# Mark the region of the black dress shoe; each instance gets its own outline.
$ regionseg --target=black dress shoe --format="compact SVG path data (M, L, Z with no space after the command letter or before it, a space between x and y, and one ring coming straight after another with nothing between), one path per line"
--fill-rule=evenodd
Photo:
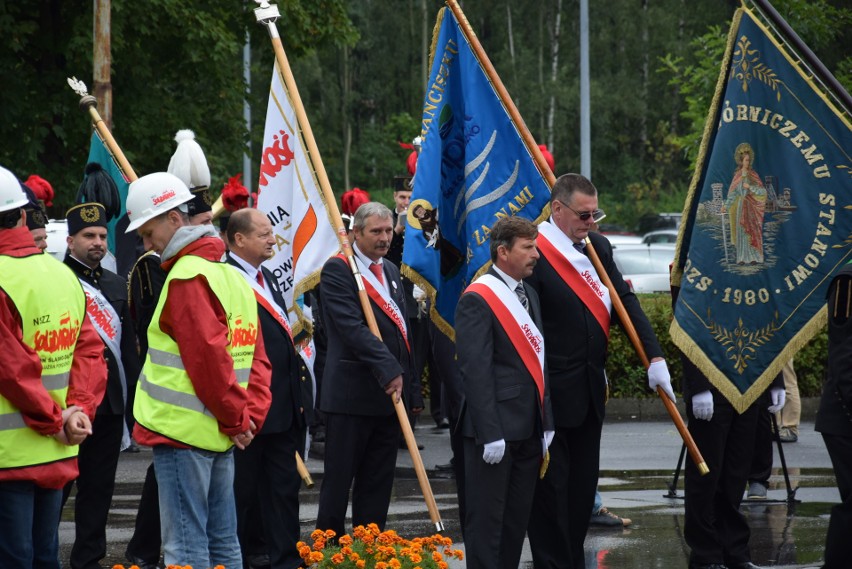
M452 471L454 467L452 463L448 463L444 464L437 464L435 467L436 470L441 471Z
M727 565L721 564L711 563L713 564L690 564L688 569L729 569Z
M159 566L157 562L150 562L134 556L127 552L125 556L131 566L135 565L139 567L139 569L159 569Z
M408 448L407 443L403 439L399 444L399 449L402 450L407 450ZM417 446L418 450L422 450L424 449L424 445L420 443L417 443L416 447Z
M730 563L726 566L730 569L762 569L761 567L756 565L749 561L743 562L730 564Z

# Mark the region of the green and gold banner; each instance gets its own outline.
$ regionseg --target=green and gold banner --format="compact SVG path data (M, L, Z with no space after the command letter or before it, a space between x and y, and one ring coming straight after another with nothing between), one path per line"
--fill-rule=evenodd
M673 271L673 284L681 287L671 328L673 341L739 411L745 410L766 388L788 360L825 324L825 296L831 275L850 259L852 238L852 123L848 114L780 39L746 7L735 14L715 98L708 117L697 169L690 188Z

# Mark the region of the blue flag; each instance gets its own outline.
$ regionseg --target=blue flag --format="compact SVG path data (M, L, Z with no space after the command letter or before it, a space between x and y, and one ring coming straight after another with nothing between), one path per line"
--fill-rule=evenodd
M852 156L852 123L817 84L795 55L748 9L742 8L735 14L715 98L712 104L696 170L688 195L672 281L681 287L671 328L672 340L741 413L767 388L783 366L826 322L825 299L830 278L838 268L850 260L852 240Z
M467 285L486 269L490 260L489 241L490 228L501 217L515 215L539 222L545 218L550 196L549 185L539 171L515 124L510 117L451 11L443 7L438 15L432 47L432 63L424 102L421 129L421 152L417 162L412 198L408 210L402 272L425 290L432 300L432 318L443 332L453 337L454 313L459 297Z

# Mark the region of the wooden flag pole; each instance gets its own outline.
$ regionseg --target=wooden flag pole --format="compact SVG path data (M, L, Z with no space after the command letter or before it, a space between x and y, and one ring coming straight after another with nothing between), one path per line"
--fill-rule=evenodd
M487 56L456 0L446 0L447 5L452 11L460 25L461 30L471 47L517 129L528 150L534 159L540 171L552 187L556 179L554 174L547 165L542 154L520 114ZM647 357L635 331L632 322L626 312L621 301L589 240L587 240L587 250L596 270L610 291L613 304L626 331L632 330L636 339L634 346L647 369L649 363ZM706 474L709 470L675 406L662 390L658 388L658 393L689 450L691 456L702 474Z
M260 6L254 10L257 22L266 27L270 36L278 68L293 104L302 137L307 145L310 157L329 212L333 221L341 248L348 261L357 285L360 302L369 329L377 338L381 337L370 302L343 223L306 114L275 23L280 16L277 6L271 5L264 0L255 0ZM399 397L393 396L394 407L398 418L431 519L438 531L443 531L444 527L417 445L404 405Z
M126 179L130 182L136 181L138 177L115 140L107 126L97 110L97 99L93 96L89 95L85 83L76 79L76 77L72 77L67 79L69 85L81 98L79 104L81 109L88 112L92 120L93 126L118 167Z
M613 283L604 269L590 239L585 238L586 249L595 268L602 280L609 290L612 302L624 329L627 334L643 365L646 369L651 365L631 319L614 287ZM675 405L662 388L658 386L657 392L687 448L692 459L702 476L709 473L709 469L686 426Z
M532 136L518 110L474 32L461 8L456 0L446 0L446 4L452 11L460 25L461 30L471 47L503 105L516 127L527 148L534 160L540 172L548 182L551 188L557 179L545 160L535 140Z

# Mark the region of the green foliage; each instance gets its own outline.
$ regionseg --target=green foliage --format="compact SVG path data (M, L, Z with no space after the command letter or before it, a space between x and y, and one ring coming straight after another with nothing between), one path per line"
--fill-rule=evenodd
M655 396L647 387L647 375L631 343L620 327L613 326L610 337L606 370L612 397L631 398L645 398ZM671 296L667 294L642 294L638 297L660 343L672 378L672 382L676 392L681 393L683 372L679 351L671 341L669 330L672 319ZM820 396L826 367L827 343L827 332L823 330L799 352L794 356L794 365L797 375L801 397Z

